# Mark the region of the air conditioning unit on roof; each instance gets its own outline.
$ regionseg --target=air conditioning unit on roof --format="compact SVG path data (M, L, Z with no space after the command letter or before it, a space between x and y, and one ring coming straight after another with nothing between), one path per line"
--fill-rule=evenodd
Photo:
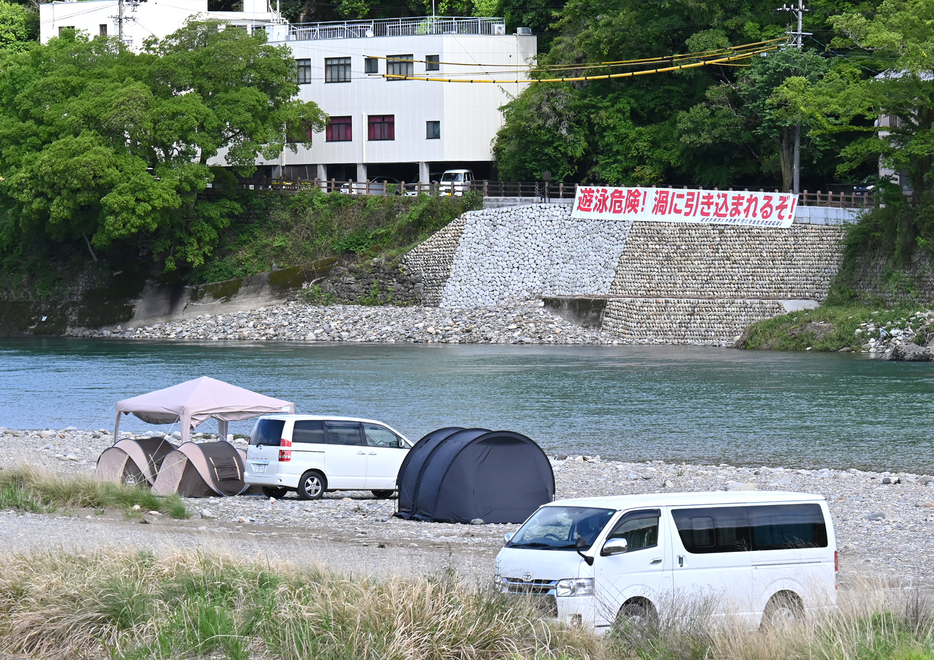
M492 34L494 35L501 36L505 35L505 24L492 24Z
M517 27L516 34L520 36L531 36L532 32L530 27Z

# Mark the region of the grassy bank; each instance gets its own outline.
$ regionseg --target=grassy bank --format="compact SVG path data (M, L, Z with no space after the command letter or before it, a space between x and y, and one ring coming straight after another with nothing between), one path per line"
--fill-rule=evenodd
M114 509L125 511L128 516L136 515L138 511L158 511L175 518L186 518L190 516L181 499L176 495L165 497L156 496L149 491L138 487L98 481L91 477L64 477L26 467L0 471L0 509L12 509L29 512L48 513L61 509L90 508L101 510Z
M167 283L198 284L216 282L346 255L360 259L378 255L391 257L402 253L465 212L482 206L482 197L472 192L461 197L401 196L352 196L311 190L294 194L272 192L238 191L237 202L244 210L219 231L203 264L192 269L179 262L177 271L163 275ZM142 271L133 281L159 275L168 253L152 254L152 242L138 237L96 251L94 261L83 239L65 243L39 238L0 251L0 300L75 300L83 287L119 290L130 271Z
M842 594L839 612L818 623L769 632L748 633L730 625L715 626L699 613L686 612L678 624L596 637L586 632L556 626L541 620L527 602L507 600L487 586L465 587L453 574L415 579L346 577L315 568L265 564L194 552L164 555L103 552L79 555L52 553L5 557L0 567L0 653L25 653L44 658L105 657L124 659L167 658L295 659L401 659L436 660L484 658L489 660L556 659L622 660L631 658L757 660L792 658L928 660L934 658L934 613L930 599L915 591L887 590L867 585Z
M362 257L381 255L391 257L406 251L465 212L482 206L482 199L474 192L461 197L401 196L352 196L313 190L296 194L266 194L254 196L250 201L248 212L224 232L210 261L187 276L189 283L215 282L297 265L350 254Z
M901 306L889 308L859 304L825 305L816 309L799 311L757 322L748 328L740 341L741 347L752 349L836 351L845 349L858 350L868 339L866 332L856 333L861 325L869 324L889 330L911 327L916 330L918 324L912 325L912 315L919 311L927 311L928 306ZM879 337L878 329L873 336Z

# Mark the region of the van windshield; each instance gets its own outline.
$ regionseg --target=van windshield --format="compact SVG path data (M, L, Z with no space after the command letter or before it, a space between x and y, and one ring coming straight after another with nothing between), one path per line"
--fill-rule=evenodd
M462 173L452 172L445 172L442 176L441 182L449 182L458 181L462 180Z
M616 510L587 507L546 506L540 509L520 528L507 545L512 548L529 548L551 550L574 550L578 548L585 550L591 546L616 512ZM578 538L583 539L579 546Z

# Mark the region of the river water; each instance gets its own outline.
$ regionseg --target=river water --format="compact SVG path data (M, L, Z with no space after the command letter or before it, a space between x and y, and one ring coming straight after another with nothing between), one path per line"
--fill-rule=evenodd
M931 423L934 394L934 363L890 363L856 355L741 351L717 348L652 346L582 347L465 345L408 345L265 343L191 343L56 339L0 339L0 426L14 429L113 428L114 402L204 375L297 403L298 412L358 416L382 420L413 440L440 426L476 426L517 431L530 436L550 452L599 455L605 459L799 467L830 467L934 473L934 428ZM147 425L133 418L123 418L121 430L178 430ZM252 422L239 422L231 431L248 432ZM216 432L216 424L207 421L199 430Z

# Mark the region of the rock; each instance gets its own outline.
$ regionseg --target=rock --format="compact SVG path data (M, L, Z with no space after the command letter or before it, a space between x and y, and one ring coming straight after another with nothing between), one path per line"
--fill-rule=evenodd
M472 525L484 525L485 523L483 519L481 518L475 518L470 521L471 526Z
M863 518L870 521L876 521L885 519L888 516L883 512L875 512L865 515Z
M217 515L207 509L202 509L200 513L202 519L216 519Z
M934 360L934 349L920 346L910 342L893 344L889 350L883 355L883 359L895 361L930 361Z

